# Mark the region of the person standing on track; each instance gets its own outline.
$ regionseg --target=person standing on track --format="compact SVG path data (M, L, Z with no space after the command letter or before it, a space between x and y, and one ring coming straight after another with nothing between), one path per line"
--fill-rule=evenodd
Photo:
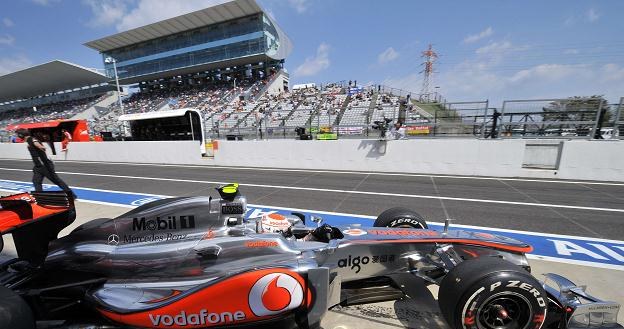
M34 164L33 171L33 177L32 181L36 192L43 191L42 183L45 177L58 186L70 196L76 199L76 195L62 179L56 174L54 164L47 156L46 149L41 142L35 137L31 136L30 131L23 128L21 128L16 130L17 135L27 143L27 147Z
M67 130L63 129L62 130L62 143L61 141L62 148L61 152L67 152L67 148L69 143L72 141L72 137L70 133Z

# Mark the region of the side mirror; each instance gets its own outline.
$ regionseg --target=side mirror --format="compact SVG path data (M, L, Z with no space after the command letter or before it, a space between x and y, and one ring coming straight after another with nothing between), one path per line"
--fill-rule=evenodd
M318 216L311 215L310 218L311 221L315 223L316 223L317 227L320 227L322 224L323 220L324 219Z

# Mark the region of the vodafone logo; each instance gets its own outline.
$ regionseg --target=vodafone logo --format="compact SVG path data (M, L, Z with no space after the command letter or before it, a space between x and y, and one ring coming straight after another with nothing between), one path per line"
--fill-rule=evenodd
M344 234L352 236L361 236L367 234L367 232L361 229L348 229L343 231Z
M299 282L293 276L283 273L272 273L262 276L252 287L248 298L250 308L257 317L273 315L281 313L285 311L295 309L301 305L304 297L303 288Z

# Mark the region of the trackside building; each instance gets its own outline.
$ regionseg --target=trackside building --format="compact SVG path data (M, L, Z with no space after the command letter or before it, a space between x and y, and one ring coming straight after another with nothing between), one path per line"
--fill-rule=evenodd
M222 1L214 6L88 42L85 45L100 52L103 58L106 75L113 80L115 76L112 58L116 63L119 80L121 84L145 83L173 78L188 81L197 78L211 78L220 79L224 76L232 77L233 72L249 79L261 78L282 68L285 59L292 49L291 41L279 27L254 0Z

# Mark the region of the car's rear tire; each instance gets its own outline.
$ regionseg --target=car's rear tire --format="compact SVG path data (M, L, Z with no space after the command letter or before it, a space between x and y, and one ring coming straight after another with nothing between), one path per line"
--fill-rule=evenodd
M6 287L0 286L0 328L23 329L35 329L35 321L31 310L27 303L18 295Z
M383 211L377 218L374 223L374 227L401 227L423 229L428 229L428 225L422 216L416 212L410 209L401 207L396 207Z
M452 328L479 329L530 328L540 328L544 321L546 315L548 300L546 293L538 281L522 268L499 258L488 257L467 260L460 263L448 273L441 283L438 296L438 301L442 315Z

